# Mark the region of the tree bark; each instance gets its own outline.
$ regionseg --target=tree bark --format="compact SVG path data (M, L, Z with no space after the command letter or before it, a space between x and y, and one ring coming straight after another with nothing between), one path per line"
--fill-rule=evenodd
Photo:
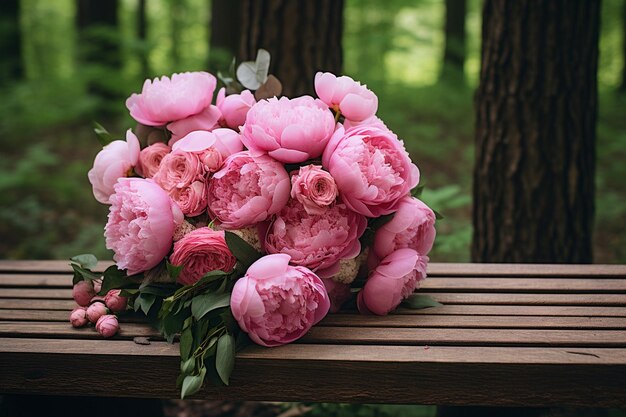
M519 262L588 263L592 261L592 233L594 210L595 132L597 106L597 74L600 1L594 0L569 1L565 0L486 0L483 10L481 81L476 94L476 158L474 172L474 195L472 260L476 262Z
M344 0L319 0L313 1L297 0L242 0L242 12L241 37L239 51L239 60L254 60L258 49L263 48L269 51L271 55L270 73L276 76L283 83L283 94L290 97L314 93L313 82L314 76L317 71L341 72L343 55L342 50L343 12Z
M445 41L441 78L446 80L453 79L463 82L465 55L466 55L465 36L465 23L467 7L467 0L445 0L445 18L444 31Z
M24 72L22 57L22 44L19 14L20 14L19 0L4 0L0 9L0 55L2 59L0 66L0 85L23 78Z
M232 59L236 57L239 49L240 41L240 33L242 29L241 16L241 0L212 0L211 5L211 14L209 52L209 70L214 73L218 70L225 71L229 66Z

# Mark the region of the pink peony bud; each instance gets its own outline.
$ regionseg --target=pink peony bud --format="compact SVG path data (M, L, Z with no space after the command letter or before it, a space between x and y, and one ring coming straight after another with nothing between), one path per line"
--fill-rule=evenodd
M88 321L86 314L86 309L83 307L78 307L73 310L70 315L70 322L72 326L77 328L86 325Z
M94 288L95 293L97 294L101 291L102 283L101 281L92 281Z
M96 294L92 281L83 280L74 285L72 292L73 298L79 306L83 306L84 307L88 306L91 300Z
M104 302L109 309L114 312L120 312L126 310L127 304L127 297L120 296L121 290L111 290L106 294Z
M119 325L117 317L114 315L102 315L98 320L96 324L96 330L103 336L108 338L114 336L119 330Z
M86 311L86 315L88 320L92 323L96 323L100 317L109 313L109 311L105 305L101 302L95 302L88 307Z

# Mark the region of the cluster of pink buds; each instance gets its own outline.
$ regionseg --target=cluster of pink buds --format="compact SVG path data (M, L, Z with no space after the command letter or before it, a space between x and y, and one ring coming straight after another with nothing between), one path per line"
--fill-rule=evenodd
M72 295L79 307L75 308L70 315L70 322L73 327L82 327L90 323L94 324L97 331L104 337L113 337L119 330L119 323L115 313L121 312L126 310L128 298L121 296L121 290L111 290L103 297L96 295L100 292L101 286L101 282L84 280L77 283L73 288Z

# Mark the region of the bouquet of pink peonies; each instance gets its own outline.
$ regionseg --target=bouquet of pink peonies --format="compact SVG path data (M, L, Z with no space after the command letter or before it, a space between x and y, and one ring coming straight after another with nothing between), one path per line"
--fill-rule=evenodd
M105 229L106 247L113 251L115 264L101 273L93 272L97 261L93 255L79 255L70 260L74 271L74 298L79 306L71 314L70 321L76 328L91 322L104 337L114 336L120 327L116 316L128 309L147 315L168 341L179 340L181 360L179 384L183 398L199 390L207 375L215 384L228 384L236 351L250 341L269 348L296 341L329 313L351 304L364 314L386 315L404 301L415 309L433 302L413 293L425 277L428 255L435 238L436 213L419 200L419 170L411 161L402 141L377 118L378 98L371 90L348 77L319 72L313 80L317 97L262 97L279 94L280 83L261 69L252 80L241 66L237 77L221 77L224 84L212 102L218 80L207 72L182 73L145 81L141 93L130 95L125 104L138 125L126 133L126 140L115 140L98 124L96 131L104 145L88 174L96 200L110 207Z

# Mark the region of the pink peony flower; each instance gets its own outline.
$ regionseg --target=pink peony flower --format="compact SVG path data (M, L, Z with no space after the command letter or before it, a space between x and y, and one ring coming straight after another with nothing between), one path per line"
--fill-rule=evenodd
M77 328L82 327L88 323L88 320L85 307L78 307L73 310L70 315L70 322L73 327Z
M82 280L77 283L73 286L72 293L73 298L79 306L88 306L91 300L96 294L92 281Z
M335 122L332 114L324 103L309 96L303 96L293 99L289 99L285 97L262 100L253 106L248 113L242 133L242 140L245 146L255 155L266 153L277 160L284 163L297 163L319 157L324 150L335 128Z
M343 127L339 127L329 142L322 159L323 166L331 173L337 184L341 198L346 205L355 211L369 217L377 217L395 212L398 203L419 181L419 170L411 161L401 141L390 131L368 126L362 126L345 131Z
M384 130L390 130L381 119L376 116L372 116L362 121L356 121L348 119L344 119L343 125L345 130L348 130L352 128L363 126L375 127Z
M396 308L400 303L414 292L420 281L426 279L426 268L428 261L428 257L419 255L414 249L404 248L396 251L384 258L368 279L363 289L359 292L357 300L358 308L361 313L373 313L379 315L385 315Z
M86 315L88 320L92 323L96 323L100 317L109 313L107 307L101 302L95 302L89 306L86 311Z
M209 209L212 216L220 221L223 228L228 229L236 229L252 225L265 220L282 209L289 199L290 185L289 177L283 165L265 154L254 158L249 152L245 151L230 155L224 163L224 167L209 179Z
M225 242L224 231L215 231L208 227L201 227L187 234L181 239L174 244L174 249L169 261L174 265L185 265L177 279L177 282L184 285L192 285L208 272L218 270L229 272L235 267L236 259Z
M126 134L126 141L116 140L105 146L96 156L93 167L88 173L88 177L93 189L93 193L97 201L104 204L109 204L109 199L113 191L114 186L118 179L132 175L132 168L138 164L140 152L140 145L138 139L129 128Z
M121 290L117 290L112 290L108 291L105 297L104 302L109 309L114 312L121 312L127 310L128 298L121 296Z
M230 128L238 131L240 127L244 124L249 109L257 103L253 95L249 90L245 90L238 94L225 95L225 88L221 88L218 93L216 100L216 104L220 111L221 111L223 122Z
M141 150L139 157L139 161L136 172L145 178L152 178L158 170L162 160L167 154L171 152L171 148L163 142L157 142Z
M291 177L292 186L291 191L291 197L298 200L309 214L323 214L328 206L334 203L338 195L338 191L335 181L331 175L320 166L314 165L309 165L300 168L298 172Z
M173 188L169 194L170 196L184 214L189 217L193 217L198 216L206 212L208 208L208 197L207 184L202 181L195 181L191 184L182 188Z
M206 167L207 171L214 172L221 168L223 160L232 154L243 150L243 146L239 134L229 129L217 129L213 132L195 131L190 133L182 139L174 144L172 149L176 152L185 152L195 154Z
M322 280L307 268L289 266L289 256L285 254L276 254L263 257L250 266L244 277L239 279L234 286L231 297L231 309L234 317L243 331L247 333L254 342L260 345L270 347L292 342L300 338L314 325L324 318L329 311L330 303Z
M199 113L210 105L216 85L216 80L214 76L205 72L185 72L187 73L173 74L170 78L166 76L145 81L140 94L133 94L125 101L131 116L139 123L150 126L162 126L169 122L180 120Z
M182 212L170 198L167 193L151 180L136 178L121 179L115 186L115 192L111 198L111 205L105 230L106 247L114 252L113 258L120 269L126 270L130 276L152 268L162 261L171 248L174 230L183 220Z
M206 176L206 171L198 156L191 153L178 150L174 150L165 156L161 162L159 169L153 177L154 181L165 190L169 192L176 188L183 188L188 186L196 180L204 181Z
M362 121L373 116L376 112L378 107L378 99L376 95L364 85L354 81L351 77L345 76L336 77L335 75L329 72L324 73L318 72L315 76L315 89L316 93L321 100L330 107L339 111L347 119L354 121Z
M290 256L292 264L306 267L315 271L323 278L327 277L323 270L328 269L333 274L337 272L339 261L356 257L359 253L361 248L359 239L367 226L367 221L365 217L350 210L343 204L337 204L329 208L321 215L310 215L304 209L303 205L296 200L291 199L282 211L277 215L266 236L265 247L268 253L284 253Z
M194 131L211 131L219 127L219 121L222 117L222 114L217 106L211 105L199 113L177 121L168 124L167 128L172 134L169 143L170 146L189 134Z
M96 329L102 336L106 338L114 336L119 330L119 325L117 317L114 315L102 315L96 323Z
M323 282L327 291L330 302L330 312L335 313L339 312L343 304L349 300L352 296L349 284L338 283L333 280L329 279L322 279Z
M436 234L435 225L435 214L428 206L418 199L407 196L399 202L398 209L391 220L376 231L373 247L373 251L378 258L382 259L396 250L402 248L410 248L415 250L421 255L427 255L430 251L433 245Z

